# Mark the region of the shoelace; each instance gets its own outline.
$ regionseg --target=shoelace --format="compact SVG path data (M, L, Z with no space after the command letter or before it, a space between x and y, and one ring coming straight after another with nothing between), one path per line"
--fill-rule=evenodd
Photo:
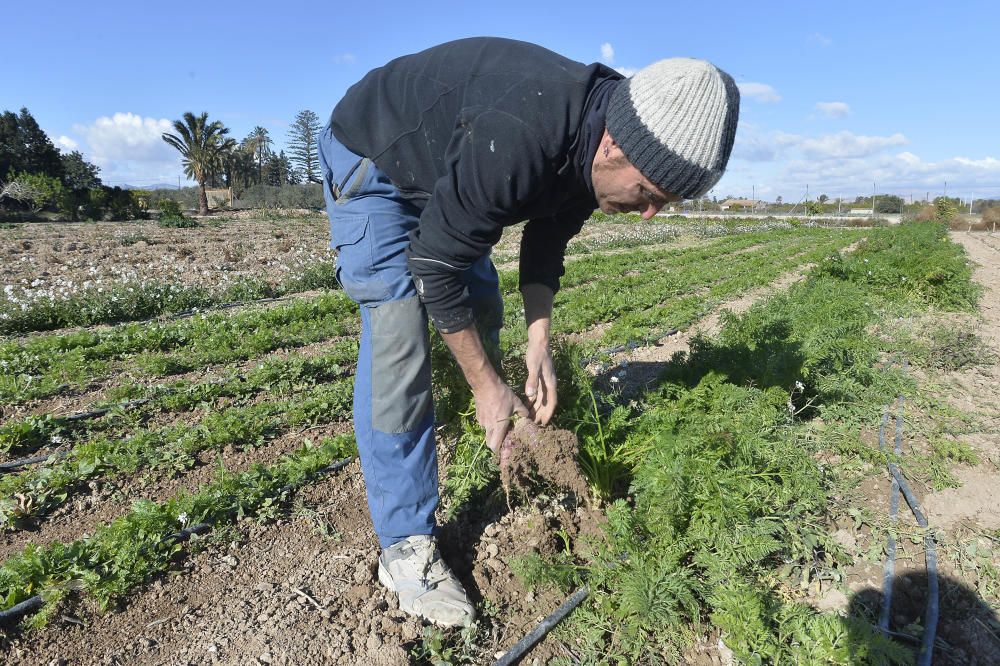
M400 552L400 557L408 560L420 562L419 574L423 587L430 588L440 582L448 579L448 573L434 543L429 540L420 540L415 543L411 542L407 548L411 554L407 556Z

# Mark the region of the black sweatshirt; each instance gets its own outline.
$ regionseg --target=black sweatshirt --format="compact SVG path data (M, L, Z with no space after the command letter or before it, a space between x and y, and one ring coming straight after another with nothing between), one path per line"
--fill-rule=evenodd
M404 194L423 207L418 228L411 234L408 261L418 291L437 330L453 333L472 324L472 313L458 275L497 244L503 228L528 219L521 242L520 284L542 283L557 291L567 243L597 206L588 173L599 136L594 137L593 116L622 75L601 64L584 65L530 43L496 38L471 38L443 44L393 61L371 72L349 90L332 114L332 132L349 150L371 159Z

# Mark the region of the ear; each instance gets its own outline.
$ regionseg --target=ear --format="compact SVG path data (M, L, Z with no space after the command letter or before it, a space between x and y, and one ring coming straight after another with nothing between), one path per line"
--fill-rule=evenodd
M607 147L610 149L617 148L618 145L605 127L603 134L600 144L601 147Z

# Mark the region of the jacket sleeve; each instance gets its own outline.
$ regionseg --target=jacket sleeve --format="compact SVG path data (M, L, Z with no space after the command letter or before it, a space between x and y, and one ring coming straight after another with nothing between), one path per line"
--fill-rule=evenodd
M569 240L578 233L593 211L591 204L568 209L551 218L533 219L525 226L521 241L519 269L519 283L520 287L535 283L547 285L554 293L559 290L560 279L565 272L564 265L565 251Z
M408 263L416 288L432 322L439 331L446 333L462 330L473 323L473 312L466 304L466 294L460 274L490 250L499 240L504 226L519 221L518 212L526 204L545 191L553 177L552 169L531 129L521 120L502 112L490 110L476 114L468 113L460 119L446 152L444 174L436 182L417 229L411 232Z

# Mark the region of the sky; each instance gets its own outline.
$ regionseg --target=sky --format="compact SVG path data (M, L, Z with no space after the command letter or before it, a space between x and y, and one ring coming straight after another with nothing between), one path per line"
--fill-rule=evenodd
M370 70L396 57L456 38L489 35L532 41L581 62L605 62L627 75L663 57L686 56L708 59L732 75L743 93L736 142L729 168L711 195L800 201L805 195L849 199L875 192L919 199L941 195L1000 198L1000 84L1000 51L996 46L1000 4L985 2L669 2L664 0L453 2L267 2L219 0L205 4L35 1L10 4L3 10L5 66L0 82L0 111L27 108L62 151L78 150L99 167L105 184L184 183L178 153L160 139L187 110L223 122L238 141L258 125L267 128L278 150L286 145L289 126L298 112L310 108L325 121L347 88Z

